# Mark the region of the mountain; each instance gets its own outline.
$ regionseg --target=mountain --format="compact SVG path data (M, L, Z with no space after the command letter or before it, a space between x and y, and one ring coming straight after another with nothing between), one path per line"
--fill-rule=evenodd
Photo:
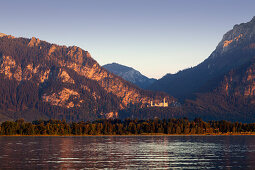
M89 52L75 46L68 47L49 43L34 37L30 39L24 38L18 38L0 33L0 121L22 118L29 121L37 119L65 119L69 121L91 120L99 118L105 118L118 117L118 111L126 108L132 105L139 105L139 107L146 107L152 100L158 102L166 98L167 102L171 103L174 99L168 95L161 93L156 93L149 91L143 90L118 76L109 72L98 64L91 56Z
M255 122L255 16L250 22L237 25L234 26L233 29L227 32L216 48L208 58L200 64L192 68L186 69L175 74L168 74L150 86L150 89L158 90L162 90L181 100L183 104L183 114L190 118L201 117L206 120L221 120L223 119L232 121Z
M252 60L255 55L255 16L250 22L237 25L234 26L233 29L226 33L221 41L216 48L208 58L200 64L192 68L186 69L179 72L175 74L167 74L162 78L152 84L149 89L153 90L157 90L164 91L183 101L188 98L192 98L195 97L196 93L208 92L216 88L226 74L227 74L233 69L237 69L248 63Z
M89 52L75 46L67 47L49 43L34 37L30 39L24 38L16 38L10 35L0 34L0 121L22 118L29 121L37 119L65 119L69 121L79 121L92 120L100 118L119 118L123 119L127 118L150 119L157 117L163 119L185 117L192 119L199 117L205 120L225 120L247 122L255 122L255 16L250 22L237 25L223 36L223 38L216 48L208 58L200 64L195 67L181 71L176 74L169 74L165 76L151 85L150 89L158 90L163 90L169 94L144 90L138 87L100 66L91 56ZM169 104L169 107L149 107L151 102L156 103L162 102L164 97ZM182 101L181 105L173 96Z
M102 66L110 72L121 77L126 80L136 85L141 88L145 89L149 86L154 82L157 80L152 78L151 79L143 75L138 71L130 67L125 66L117 63L110 63L112 64L107 64Z

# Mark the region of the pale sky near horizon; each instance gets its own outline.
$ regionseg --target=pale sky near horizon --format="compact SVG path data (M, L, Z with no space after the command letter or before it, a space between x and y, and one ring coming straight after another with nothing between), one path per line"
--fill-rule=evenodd
M18 37L23 37L30 38L34 36L46 41L62 45L76 45L90 52L92 56L101 65L116 62L136 69L145 75L151 78L160 78L167 73L175 73L180 70L194 66L205 60L216 47L224 34L231 29L234 25L250 21L255 14L254 8L255 4L255 0L216 0L212 1L206 0L112 0L76 0L72 1L58 0L46 0L42 1L26 0L12 0L4 1L0 1L1 7L0 14L1 18L0 27L0 32Z

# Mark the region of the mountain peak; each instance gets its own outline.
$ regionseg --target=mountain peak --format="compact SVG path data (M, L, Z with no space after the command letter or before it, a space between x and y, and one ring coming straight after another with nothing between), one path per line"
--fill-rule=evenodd
M224 35L222 39L216 48L216 50L212 53L211 58L213 58L221 56L226 52L227 52L238 47L241 47L255 39L255 15L250 22L244 23L234 25L232 30L229 31L225 34Z
M28 45L29 47L38 46L40 44L40 40L38 38L32 37Z
M9 38L16 38L14 36L3 34L5 33L0 33L0 38L3 37L7 36Z
M143 75L138 71L130 67L113 62L114 63L104 65L103 67L112 73L119 76L128 81L136 85L141 88L146 88L150 85L156 80L154 79L150 79L147 77Z
M60 46L40 40L34 37L30 39L22 38L18 38L12 39L4 37L0 39L0 85L0 92L7 91L3 89L9 89L10 93L6 95L0 95L0 122L2 113L7 110L13 113L8 115L8 119L13 119L17 111L27 120L32 120L39 119L41 115L56 119L66 119L71 121L80 120L88 120L107 117L108 113L115 112L125 108L128 108L130 104L136 104L140 107L144 107L149 104L151 100L156 102L160 101L165 97L169 102L175 100L171 97L162 93L156 93L142 90L128 82L104 69L91 57L89 53L76 46Z
M104 65L103 67L107 69L109 71L113 73L118 75L119 72L121 72L125 73L130 71L131 70L135 70L131 67L130 67L114 62L113 63Z
M255 16L254 16L251 21L251 22L255 22Z
M221 80L222 76L230 71L230 70L235 69L250 63L254 57L255 51L255 16L253 19L246 23L242 23L234 26L232 30L228 31L223 37L216 48L209 57L204 61L198 65L192 68L184 70L173 75L167 75L158 81L153 84L149 89L158 90L162 90L180 99L184 100L188 98L194 97L197 93L202 92L209 91L216 87Z
M6 36L6 34L2 33L0 33L0 37Z

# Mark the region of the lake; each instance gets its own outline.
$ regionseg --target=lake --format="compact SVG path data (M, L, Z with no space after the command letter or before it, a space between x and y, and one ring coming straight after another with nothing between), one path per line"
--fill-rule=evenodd
M47 137L43 136L29 137L24 137L0 137L0 169L83 169L99 169L104 168L127 169L166 169L173 168L196 169L200 168L227 169L251 169L255 167L255 136L111 136L83 137L79 136L75 137Z

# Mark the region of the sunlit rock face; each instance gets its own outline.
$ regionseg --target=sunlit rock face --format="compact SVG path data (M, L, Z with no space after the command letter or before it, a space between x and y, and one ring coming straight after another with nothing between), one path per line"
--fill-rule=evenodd
M255 95L255 63L253 63L248 66L240 69L234 70L233 70L228 74L225 77L221 87L226 94L229 95L238 97L242 96L247 97L254 97Z
M248 63L247 63L241 67L233 69L224 76L219 83L218 86L211 91L205 93L201 93L193 100L189 100L187 103L186 110L195 112L202 117L206 117L208 119L216 119L218 120L223 119L232 121L253 122L255 121L255 58Z
M32 38L28 44L28 47L32 47L37 46L40 44L40 40L34 37L32 37Z
M61 80L63 83L70 83L75 84L75 82L69 75L65 70L61 69L60 70L58 76Z
M0 33L0 37L3 37L7 35L3 33Z
M85 117L96 117L96 115L104 116L108 118L117 117L117 111L126 107L131 104L138 104L143 108L152 101L160 101L165 97L169 103L175 100L164 93L153 93L148 91L144 91L119 77L109 72L98 64L87 51L75 46L68 47L51 44L34 37L30 39L20 38L12 38L0 33L0 76L4 86L0 89L5 95L0 99L4 110L21 112L25 109L33 108L39 112L45 114L49 117L58 118L62 118L78 120L85 119ZM3 89L8 86L12 92L9 94ZM9 86L8 83L13 83L13 86ZM30 96L34 96L33 100Z
M80 94L79 93L75 91L70 89L65 88L60 91L61 92L55 93L53 92L52 94L48 95L44 94L42 97L44 101L51 103L53 105L65 107L67 108L74 107L74 103L71 101L72 102L67 102L70 98L71 96L75 98L75 99L80 98Z
M232 30L228 31L223 37L223 38L219 44L218 45L216 49L212 54L211 56L212 58L217 57L234 49L246 46L251 44L254 42L255 32L255 16L250 22L246 23L239 24L234 26Z
M5 33L0 33L0 38L3 37L12 38L16 38L14 36L3 34Z

